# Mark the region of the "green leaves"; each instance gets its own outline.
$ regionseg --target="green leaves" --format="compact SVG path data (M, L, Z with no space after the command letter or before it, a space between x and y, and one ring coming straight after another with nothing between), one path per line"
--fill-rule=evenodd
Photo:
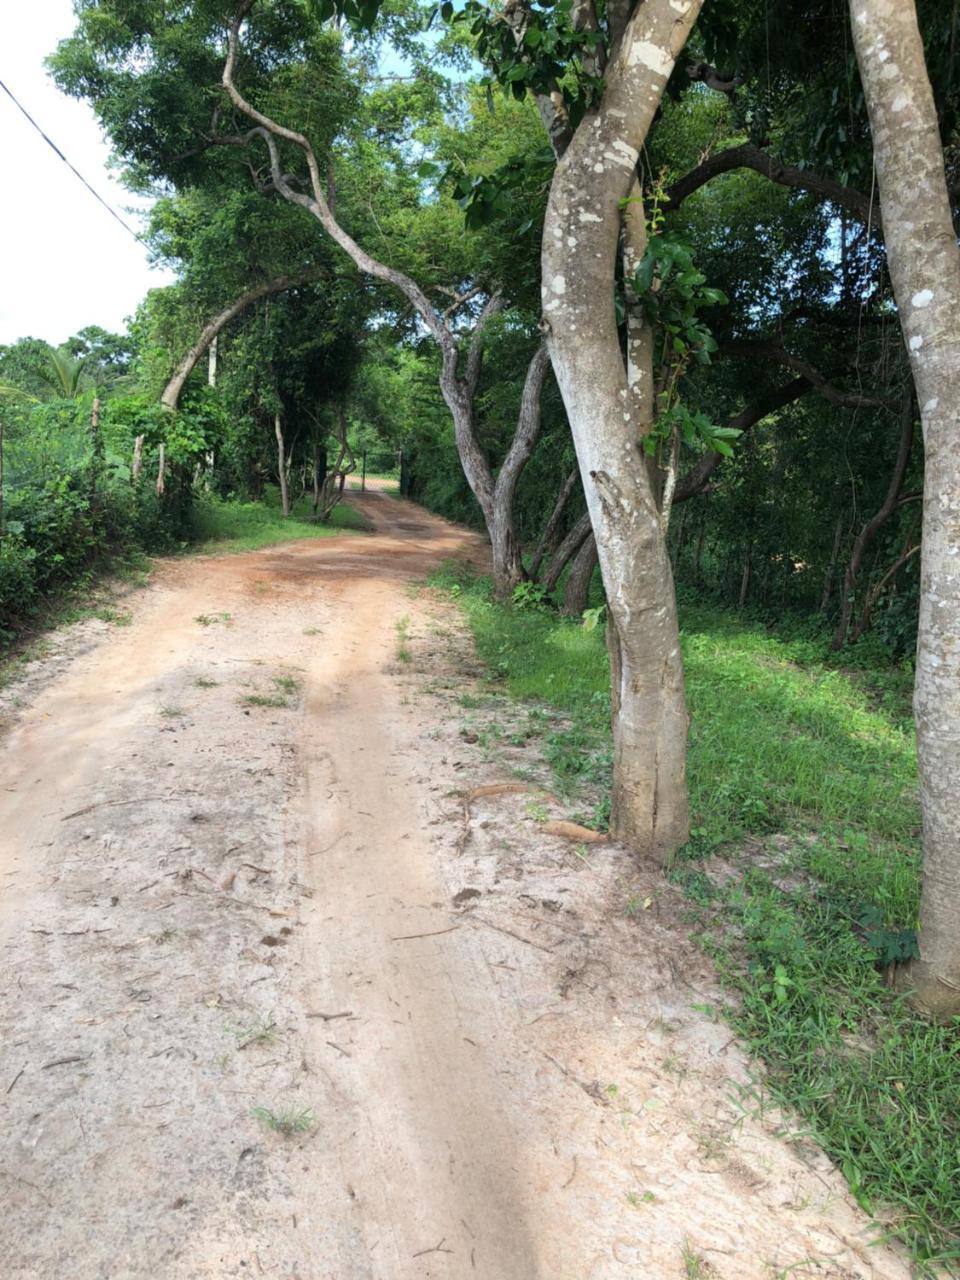
M708 364L717 345L709 329L698 319L698 312L705 307L727 304L729 300L721 290L706 286L706 277L694 264L691 246L676 235L664 233L651 238L647 251L635 273L633 286L649 324L661 327L670 336L673 353L682 358L691 355L701 363Z
M712 450L726 457L733 456L732 443L743 433L739 429L716 426L704 412L692 412L681 402L677 402L660 414L654 425L654 429L644 439L645 450L652 457L659 445L677 436L683 445L695 451Z
M466 228L474 230L503 218L513 210L524 191L532 182L548 183L554 167L554 157L550 148L544 148L533 157L521 157L510 161L488 174L471 175L449 168L445 176L452 185L454 198L464 211ZM512 231L515 236L524 235L534 227L535 219L526 218Z
M453 12L451 5L443 4L440 11L445 21L466 25L475 43L476 56L490 69L492 81L507 87L516 99L521 100L529 89L533 93L560 92L572 125L576 126L587 109L599 99L603 86L603 79L587 70L590 55L606 41L602 33L576 30L571 23L571 0L543 0L527 8L524 14L522 34L498 12L478 0L468 0L461 11Z

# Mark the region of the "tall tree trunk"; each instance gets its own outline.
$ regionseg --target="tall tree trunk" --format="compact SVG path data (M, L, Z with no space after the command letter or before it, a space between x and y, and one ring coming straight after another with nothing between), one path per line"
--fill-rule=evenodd
M131 466L131 482L136 483L139 479L142 466L142 458L145 436L141 434L136 436L135 440Z
M278 460L277 470L280 490L281 504L281 509L283 517L289 517L290 513L289 484L289 461L285 449L285 445L280 413L274 413L274 429L277 442Z
M702 0L649 0L634 8L608 66L603 99L583 118L556 169L548 201L542 248L542 303L550 353L574 438L608 603L608 648L611 662L614 757L611 832L640 853L665 861L689 836L686 778L687 716L673 581L655 480L648 467L641 441L652 429L655 414L651 334L637 306L628 308L627 367L621 354L613 297L622 216L625 230L625 277L631 279L645 249L644 221L635 174L640 151L676 59L700 10Z
M820 613L826 613L832 593L833 581L839 556L839 552L842 536L844 515L842 510L837 518L833 543L827 569L824 578L822 591L818 608Z
M682 552L684 547L687 511L686 505L681 508L680 522L675 535L671 559L672 569L675 577Z
M697 538L694 560L693 570L695 583L699 586L703 584L702 563L702 556L707 524L707 519L706 512L701 510L701 520Z
M92 404L91 417L91 450L90 495L91 506L95 507L97 499L97 492L98 482L104 466L104 446L100 420L101 403L99 397L95 396Z
M590 535L582 545L573 562L565 588L563 605L561 612L569 617L580 617L588 606L589 592L595 569L598 563L598 553L595 539Z
M155 489L157 497L162 499L165 493L166 460L165 443L161 442L158 448L158 465Z
M532 357L527 370L516 430L507 455L499 470L493 490L490 515L487 521L490 535L493 559L495 592L499 599L509 598L516 586L526 578L515 522L515 492L520 476L534 449L541 428L541 403L543 386L550 367L550 359L546 346L541 344Z
M874 585L868 593L859 619L851 631L850 637L851 643L855 643L870 627L873 611L877 602L886 589L893 584L899 572L911 558L921 550L920 543L907 546L894 563L884 574L880 581ZM911 544L916 530L912 530L907 542Z
M901 416L901 428L898 452L884 501L876 513L862 528L855 541L845 574L841 593L840 614L831 645L831 649L838 650L843 646L849 629L857 580L867 550L882 526L896 509L912 450L914 425L914 396L912 387L905 393Z
M553 591L566 565L577 555L585 540L594 540L589 511L586 511L572 527L552 556L543 579L543 586L549 592Z
M318 157L306 136L270 118L246 100L233 81L240 47L240 27L253 6L253 0L242 0L230 25L227 56L222 77L222 84L236 109L255 123L246 136L218 139L233 145L245 145L259 138L268 148L272 185L284 199L308 211L361 271L398 289L413 307L441 351L440 391L452 415L456 445L465 476L480 506L491 539L496 593L505 599L525 576L511 511L507 513L504 505L508 492L511 502L517 479L532 450L540 426L539 395L547 368L537 375L538 355L530 365L516 435L500 475L508 467L508 474L502 486L495 479L478 441L475 426L475 402L486 324L505 305L497 292L486 298L464 360L458 339L450 326L451 318L464 303L485 291L477 286L454 298L453 306L439 312L413 278L373 257L340 225L329 197L334 189L324 190ZM294 189L282 164L278 138L301 148L310 176L310 194ZM526 410L527 390L536 390L536 418L532 425Z
M578 467L573 467L560 489L552 511L538 543L529 567L529 576L534 582L538 579L544 558L555 550L555 541L563 514L570 497L580 478Z
M748 548L745 553L743 563L738 600L738 608L743 609L747 603L752 575L752 549Z
M908 977L918 1003L939 1017L960 1014L960 731L960 448L960 258L948 194L938 122L913 0L850 0L854 41L870 119L889 270L920 406L925 454L920 608L914 705L917 733L923 827L923 876L919 939L920 959L911 965Z

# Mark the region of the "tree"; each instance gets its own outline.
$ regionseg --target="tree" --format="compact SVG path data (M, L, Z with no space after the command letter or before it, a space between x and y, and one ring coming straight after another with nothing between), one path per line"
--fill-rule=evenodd
M390 156L364 176L377 142L372 126L361 133L344 165L342 141L356 126L346 127L364 71L354 58L349 76L339 36L308 7L238 4L233 18L222 81L226 100L211 94L221 46L223 7L177 3L177 19L164 4L128 9L124 0L113 0L119 21L106 31L83 10L77 35L61 45L53 63L60 82L70 92L90 97L135 178L201 182L221 193L250 182L274 206L278 195L302 216L305 209L365 274L397 290L441 351L440 388L452 415L462 466L489 528L498 593L506 597L525 574L509 502L539 430L539 396L549 366L533 352L510 466L496 476L477 439L475 401L487 325L511 303L495 270L463 271L443 262L444 281L434 265L428 279L395 266L390 259L405 257L402 240L387 244L389 252L376 257L363 247L384 236L381 221L369 202L372 189L380 201L399 192L400 207L417 205L425 221L443 202L424 198L423 183L410 178L409 155ZM133 101L151 103L141 127L129 128ZM531 326L523 325L517 333L528 339Z
M624 276L631 281L640 267L647 247L647 232L635 166L675 62L699 13L702 0L651 0L628 14L619 9L609 12L609 45L602 97L585 111L562 152L550 190L542 249L542 303L549 350L574 439L607 597L614 750L611 832L639 852L663 861L688 839L689 824L686 775L687 716L672 573L666 545L665 479L655 473L643 442L653 434L658 408L655 397L651 332L638 305L630 305L624 358L614 305L617 260L622 242ZM566 134L550 96L540 93L542 110L553 138ZM599 30L597 15L590 4L579 6L582 30Z
M960 720L960 447L960 258L945 173L939 123L913 0L850 0L856 52L869 114L889 269L920 407L925 453L921 591L914 706L917 731L924 833L923 879L918 960L910 966L909 980L919 1003L940 1017L960 1013Z

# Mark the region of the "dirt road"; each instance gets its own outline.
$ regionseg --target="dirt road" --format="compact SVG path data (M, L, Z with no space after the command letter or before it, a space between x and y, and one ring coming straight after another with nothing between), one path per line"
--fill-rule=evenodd
M133 622L65 662L1 742L0 941L4 977L0 1013L0 1274L48 1280L269 1276L307 1280L607 1280L714 1275L736 1280L787 1275L902 1278L909 1270L889 1249L868 1247L873 1234L823 1156L798 1134L791 1143L773 1135L780 1118L759 1112L748 1066L724 1024L693 1008L718 999L706 962L683 936L682 905L661 877L606 845L579 851L541 829L552 801L518 793L476 794L478 785L510 779L523 742L492 756L467 740L456 695L471 687L471 654L452 606L410 586L445 556L483 555L478 540L408 505L374 493L352 498L376 523L372 534L164 564L134 603ZM643 906L639 925L620 909L624 893Z

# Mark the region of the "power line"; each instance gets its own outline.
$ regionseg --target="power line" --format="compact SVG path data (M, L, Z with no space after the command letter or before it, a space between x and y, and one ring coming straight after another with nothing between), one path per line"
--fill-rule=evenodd
M19 101L2 80L0 80L0 87L29 122L56 154L95 198L122 227L140 244L141 238L120 215L94 188L75 167Z

